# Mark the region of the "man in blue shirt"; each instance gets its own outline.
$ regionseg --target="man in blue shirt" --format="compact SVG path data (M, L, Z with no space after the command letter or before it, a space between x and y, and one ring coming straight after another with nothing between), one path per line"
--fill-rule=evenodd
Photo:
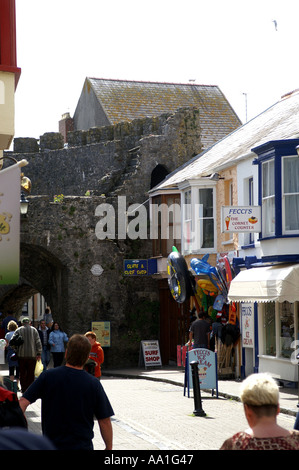
M38 399L42 399L42 430L44 435L48 437L58 450L93 450L92 442L93 436L94 416L98 421L101 434L107 450L112 450L112 426L110 418L114 413L108 398L100 382L93 376L87 373L83 368L89 356L90 348L90 343L84 335L73 335L69 340L66 353L66 365L44 371L26 391L20 399L20 405L24 413L29 405Z

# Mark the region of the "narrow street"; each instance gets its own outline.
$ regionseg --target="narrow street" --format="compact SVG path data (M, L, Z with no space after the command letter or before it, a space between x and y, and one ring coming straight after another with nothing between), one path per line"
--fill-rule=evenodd
M215 450L219 449L224 440L236 432L248 428L243 412L243 407L241 403L236 401L213 397L209 394L202 392L202 407L207 417L193 417L194 405L194 399L183 395L183 388L175 385L139 379L118 379L103 377L102 384L112 404L115 414L113 418L114 440L114 450ZM280 414L278 418L279 424L291 430L294 424L294 417ZM95 449L104 449L96 424L94 443Z
M128 378L104 376L100 380L116 414L112 417L113 433L113 451L165 451L206 450L218 450L226 439L235 433L248 427L243 411L243 405L235 399L225 398L226 395L212 396L210 392L201 391L202 403L202 408L206 415L203 417L193 416L194 402L192 389L189 397L184 395L184 387L173 383L167 383L159 379L153 380L138 378ZM26 413L29 431L35 434L41 434L41 399L27 408ZM296 410L297 394L281 393L281 401L282 408ZM278 424L289 430L293 429L295 418L294 414L287 414L283 412L278 415ZM98 425L95 421L93 445L95 450L104 450L104 445L100 433ZM6 365L1 367L1 375L7 375ZM19 398L22 392L18 392Z

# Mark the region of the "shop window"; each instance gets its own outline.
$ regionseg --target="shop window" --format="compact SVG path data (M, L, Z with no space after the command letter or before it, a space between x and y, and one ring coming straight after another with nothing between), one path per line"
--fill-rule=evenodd
M294 337L295 332L294 325L294 305L287 302L283 302L282 304L279 304L280 316L280 357L286 358L290 358L294 349L291 346L291 345L295 338Z
M276 356L276 327L275 306L275 302L268 302L270 303L265 303L264 308L264 323L265 345L265 349L264 353L269 356Z
M286 301L282 303L276 302L269 302L264 305L264 312L263 316L264 320L264 354L287 359L291 359L296 346L294 340L298 338L298 302L292 304Z

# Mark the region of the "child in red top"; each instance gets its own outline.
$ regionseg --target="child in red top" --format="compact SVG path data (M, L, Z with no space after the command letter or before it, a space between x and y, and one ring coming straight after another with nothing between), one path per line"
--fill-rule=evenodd
M96 363L94 376L99 378L101 375L101 365L104 361L104 353L102 348L99 342L96 341L96 335L94 332L90 331L85 334L85 335L88 339L91 345L91 350L90 352L89 359L93 360Z

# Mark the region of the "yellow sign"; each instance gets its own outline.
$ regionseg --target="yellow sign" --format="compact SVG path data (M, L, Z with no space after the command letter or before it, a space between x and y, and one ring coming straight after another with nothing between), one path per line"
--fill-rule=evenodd
M101 322L92 322L91 327L92 331L96 334L97 338L97 340L101 345L103 347L110 347L111 345L110 325L110 321L103 321Z

